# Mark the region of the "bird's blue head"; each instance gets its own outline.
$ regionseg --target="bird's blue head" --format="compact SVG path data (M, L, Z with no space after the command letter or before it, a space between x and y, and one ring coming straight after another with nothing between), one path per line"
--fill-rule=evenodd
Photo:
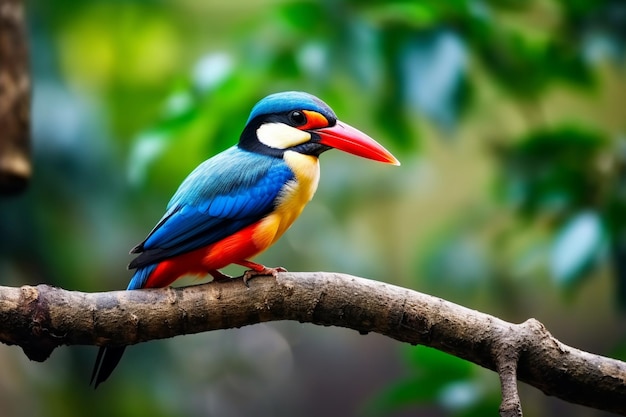
M269 95L257 103L252 110L238 145L242 149L252 152L282 158L287 150L307 155L319 156L324 151L334 148L359 156L387 163L399 165L396 158L372 138L352 127L339 121L331 108L319 98L304 92L288 91Z
M315 111L323 115L333 124L337 119L335 113L328 105L318 98L306 92L294 91L289 91L270 94L258 102L253 108L248 119L247 123L257 117L275 113L283 113L291 111L295 109Z

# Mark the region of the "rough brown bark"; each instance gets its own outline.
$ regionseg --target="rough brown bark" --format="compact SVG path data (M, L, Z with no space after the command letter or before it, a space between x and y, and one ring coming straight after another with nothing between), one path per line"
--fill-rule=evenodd
M0 0L0 194L12 194L22 191L26 186L31 175L30 152L30 82L28 66L28 56L25 32L23 1L19 0Z
M96 293L73 292L47 286L0 287L0 342L21 346L29 358L43 362L58 345L124 345L204 331L237 327L274 320L293 320L327 326L334 325L353 329L362 333L377 332L403 342L431 346L500 373L503 389L502 416L522 415L515 380L519 379L551 395L571 402L626 415L626 363L582 351L563 344L551 336L542 324L533 319L520 324L509 323L492 316L457 305L435 297L380 282L335 273L280 273L277 278L267 277L255 278L248 289L240 280L182 288Z

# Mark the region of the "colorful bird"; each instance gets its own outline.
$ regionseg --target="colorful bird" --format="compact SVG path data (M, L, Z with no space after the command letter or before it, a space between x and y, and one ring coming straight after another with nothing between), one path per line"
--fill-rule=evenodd
M166 213L143 242L134 247L130 252L139 254L128 267L136 270L126 290L168 286L182 276L211 274L216 281L231 279L219 270L233 263L249 268L242 276L246 286L250 278L260 275L275 275L286 270L280 267L270 268L248 260L276 242L300 214L317 189L319 177L319 154L333 148L365 158L396 165L401 164L394 156L369 136L338 120L331 108L316 97L303 92L283 92L267 96L254 106L237 145L218 154L199 165L182 183L168 204ZM121 359L125 347L100 347L90 381L97 386L108 378Z

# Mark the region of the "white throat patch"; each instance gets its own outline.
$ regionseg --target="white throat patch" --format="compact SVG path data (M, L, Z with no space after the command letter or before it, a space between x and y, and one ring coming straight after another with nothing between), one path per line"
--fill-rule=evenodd
M307 142L311 139L311 135L309 133L290 126L283 123L265 123L258 128L256 132L258 140L262 143L270 147L277 149L284 149Z

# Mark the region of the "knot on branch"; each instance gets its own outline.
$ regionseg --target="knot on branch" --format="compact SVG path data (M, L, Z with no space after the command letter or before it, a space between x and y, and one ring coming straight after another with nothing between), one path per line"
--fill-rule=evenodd
M35 361L41 362L45 361L59 344L59 338L54 336L50 331L51 325L49 304L46 297L47 292L52 288L45 285L41 285L36 287L28 286L24 286L20 288L20 296L14 319L22 324L19 328L21 331L22 340L20 340L20 345L28 358Z

